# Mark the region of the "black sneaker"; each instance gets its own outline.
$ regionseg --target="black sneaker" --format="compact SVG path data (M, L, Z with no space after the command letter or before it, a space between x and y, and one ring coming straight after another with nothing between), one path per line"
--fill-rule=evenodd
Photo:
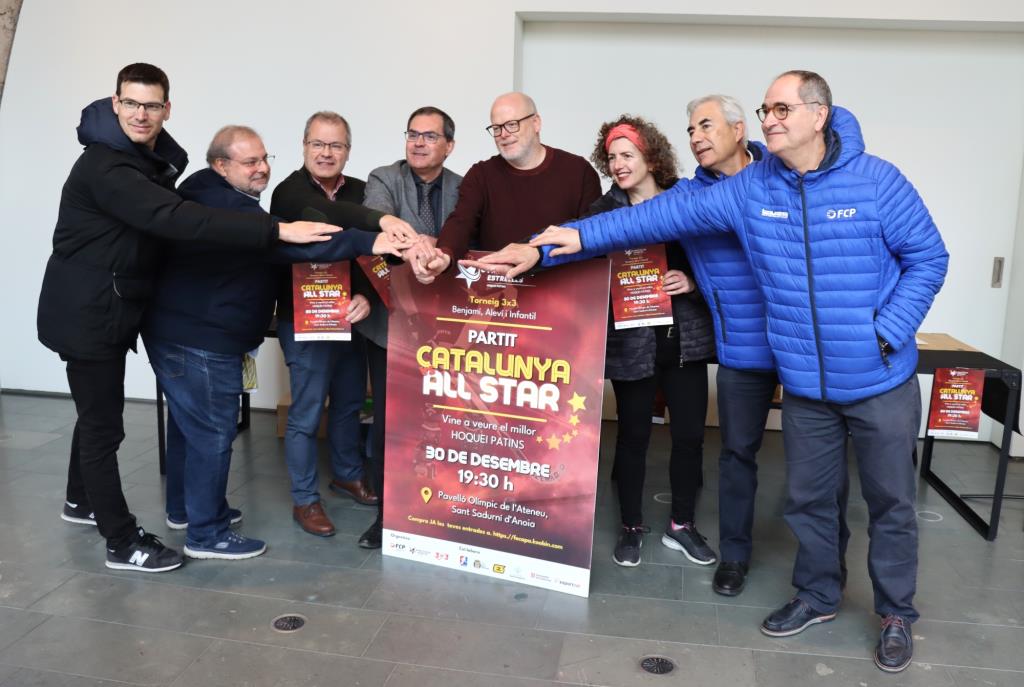
M382 522L378 517L374 522L360 537L358 541L358 546L365 549L380 549L382 546Z
M912 661L913 647L910 622L901 616L890 614L883 619L880 638L874 653L874 662L881 670L892 673L899 672L907 668Z
M108 547L107 552L106 567L119 570L131 570L152 573L163 572L173 570L181 566L184 560L181 553L162 544L158 537L139 528L137 538L121 548L115 550Z
M61 519L67 522L95 526L97 525L94 513L89 507L82 504L77 504L65 501L62 511L60 515Z
M716 563L718 558L714 551L707 545L705 537L699 533L693 522L684 523L679 529L674 529L671 521L662 538L663 545L671 549L682 552L687 559L699 565L710 565Z
M640 562L640 553L643 542L643 535L651 530L647 527L642 525L638 526L631 526L623 525L613 553L613 561L619 565L627 567L637 567Z

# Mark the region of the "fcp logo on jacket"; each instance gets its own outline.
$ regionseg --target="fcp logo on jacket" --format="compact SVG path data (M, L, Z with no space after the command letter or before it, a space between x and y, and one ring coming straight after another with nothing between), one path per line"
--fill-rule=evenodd
M849 219L854 217L857 212L857 208L841 208L837 209L831 208L826 211L826 217L828 220L843 219Z

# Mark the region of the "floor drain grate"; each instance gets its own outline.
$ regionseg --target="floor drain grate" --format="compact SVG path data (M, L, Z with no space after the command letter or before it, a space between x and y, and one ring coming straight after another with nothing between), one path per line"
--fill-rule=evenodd
M662 675L669 673L674 669L675 665L673 661L667 658L654 656L650 656L642 659L640 665L643 670L651 674Z
M297 614L285 614L275 618L272 622L272 626L275 631L283 633L289 633L298 631L305 625L307 620L304 616Z

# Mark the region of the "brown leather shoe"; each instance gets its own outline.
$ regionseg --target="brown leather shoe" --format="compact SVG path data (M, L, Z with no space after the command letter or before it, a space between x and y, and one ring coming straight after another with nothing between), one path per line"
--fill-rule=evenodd
M366 483L364 480L344 481L333 479L329 485L330 490L336 494L350 497L360 504L365 505L377 505L380 499Z
M337 531L325 512L321 503L318 501L307 505L293 507L293 518L305 532L317 536L326 537L333 536Z

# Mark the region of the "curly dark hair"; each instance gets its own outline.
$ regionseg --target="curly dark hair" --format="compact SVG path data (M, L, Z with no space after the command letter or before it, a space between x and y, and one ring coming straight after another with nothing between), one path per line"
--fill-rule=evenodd
M640 117L624 114L616 120L604 123L600 128L593 152L590 159L601 174L607 178L611 178L605 143L605 138L611 129L621 124L629 124L637 130L644 144L644 159L659 188L666 189L673 185L678 177L678 160L673 146L655 125Z

